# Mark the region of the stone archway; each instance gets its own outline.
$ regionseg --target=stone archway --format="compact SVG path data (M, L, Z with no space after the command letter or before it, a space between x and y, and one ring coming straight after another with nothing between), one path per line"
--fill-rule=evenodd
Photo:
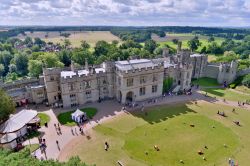
M126 101L129 102L133 102L134 100L134 92L130 91L126 94Z

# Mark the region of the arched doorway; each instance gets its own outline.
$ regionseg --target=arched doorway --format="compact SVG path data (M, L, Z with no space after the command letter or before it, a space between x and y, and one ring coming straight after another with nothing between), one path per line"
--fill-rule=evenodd
M129 102L133 102L134 97L134 93L131 91L129 91L126 96L126 101Z

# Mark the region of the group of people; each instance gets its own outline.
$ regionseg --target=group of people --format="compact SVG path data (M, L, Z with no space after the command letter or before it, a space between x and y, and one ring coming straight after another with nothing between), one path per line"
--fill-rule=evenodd
M62 135L61 129L60 126L59 122L56 126L56 124L54 124L56 131L58 135Z
M218 111L217 114L221 116L226 117L226 115L223 110L223 112Z
M72 135L78 135L77 128L73 129L72 127L71 130ZM78 128L79 126L79 133L82 135L84 135L84 131L82 126L79 125Z
M105 151L108 151L109 147L109 146L108 142L105 142L104 147Z
M46 153L46 147L47 149L46 140L45 139L41 139L43 138L41 137L38 138L39 144L39 148L40 146L41 153Z

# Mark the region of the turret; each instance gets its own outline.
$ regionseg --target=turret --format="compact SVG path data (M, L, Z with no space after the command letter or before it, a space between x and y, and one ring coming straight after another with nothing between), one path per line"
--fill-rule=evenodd
M85 70L88 70L88 60L89 59L85 58Z

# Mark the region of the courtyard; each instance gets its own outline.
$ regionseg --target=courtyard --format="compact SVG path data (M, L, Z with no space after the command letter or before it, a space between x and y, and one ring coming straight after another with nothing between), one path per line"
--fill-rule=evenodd
M60 161L67 161L70 157L78 155L85 163L105 166L116 165L118 161L127 166L139 165L193 165L227 165L229 157L241 165L247 165L247 159L250 149L249 138L250 119L249 106L238 106L236 101L224 101L219 98L207 97L200 93L196 92L190 96L183 95L179 96L169 96L159 100L155 103L145 103L145 109L138 107L134 109L122 110L122 106L113 100L100 103L91 103L86 105L85 108L96 108L97 112L95 116L83 125L84 134L80 134L78 126L69 126L60 124L61 134L57 134L54 124L58 124L58 115L69 112L68 109L52 109L42 112L50 116L49 128L43 127L40 129L47 144L46 154L41 154L39 149L31 154L39 158L50 159L57 159ZM225 113L225 117L218 115L218 111ZM105 150L105 142L109 144L109 149ZM240 126L235 125L234 121L240 121ZM38 143L34 138L32 144ZM56 139L59 143L59 148L56 143ZM197 153L202 152L202 154Z

